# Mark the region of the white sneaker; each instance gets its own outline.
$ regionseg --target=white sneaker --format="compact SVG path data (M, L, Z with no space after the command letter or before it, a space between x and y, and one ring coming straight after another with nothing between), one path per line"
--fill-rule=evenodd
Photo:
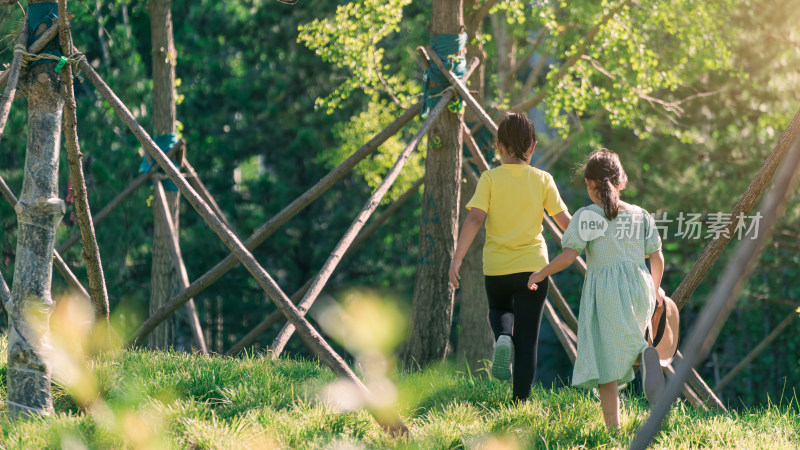
M500 380L509 380L511 377L511 359L514 353L514 345L510 336L506 335L501 335L498 339L495 348L492 365L492 376Z

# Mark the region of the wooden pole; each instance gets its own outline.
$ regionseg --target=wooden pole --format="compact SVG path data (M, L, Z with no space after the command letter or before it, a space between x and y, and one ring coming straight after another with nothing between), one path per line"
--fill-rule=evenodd
M800 134L793 141L790 152L786 156L786 160L774 181L774 186L763 200L759 209L762 218L759 227L757 238L753 239L753 233L748 233L747 238L737 248L726 268L711 297L701 312L683 348L684 359L677 364L675 376L671 379L653 408L650 416L634 438L631 449L645 449L658 431L679 392L681 384L687 379L692 368L706 357L718 335L724 322L732 310L745 282L757 263L767 241L773 233L775 224L784 214L789 195L797 186L800 170Z
M463 138L475 162L478 167L480 172L482 172L489 169L489 165L481 153L480 149L475 141L468 128L464 122L462 122L462 130Z
M2 138L5 126L8 119L12 103L16 95L16 90L24 57L21 53L14 53L14 55L11 66L4 74L8 73L8 81L0 101L0 139ZM27 13L23 19L23 25L16 44L26 48L29 32L29 27Z
M221 221L229 228L235 231L216 201L200 178L196 171L189 162L188 159L184 158L183 163L184 167L186 170L187 174L186 178L189 183L203 198L209 205Z
M281 311L276 309L271 313L255 327L229 349L225 352L224 356L235 356L247 347L251 345L264 333L268 330L283 317ZM309 289L315 278L309 278L302 287L297 290L290 298L293 304L297 305Z
M441 59L435 51L429 46L427 47L429 58L439 69L445 76L461 98L470 106L484 125L489 129L495 137L498 131L497 125L493 121L474 98L461 80L445 67ZM466 80L470 76L464 76Z
M792 311L778 324L772 332L768 335L755 347L732 369L725 375L713 389L714 392L719 393L728 384L746 367L786 328L796 319L798 315L797 311Z
M51 40L55 38L59 31L58 24L54 24L49 28L32 44L28 48L28 52L34 54L40 52ZM10 76L13 69L13 62L12 67L0 74L0 88L4 88L10 80ZM27 27L27 16L23 27ZM25 37L27 43L27 33Z
M699 395L706 405L715 409L721 412L727 412L727 409L719 398L704 381L697 371L693 368L687 381L694 391ZM670 365L673 371L675 364L683 358L683 356L680 351L676 351L675 360Z
M132 180L127 187L110 201L97 213L92 217L92 221L95 227L102 221L117 207L128 197L140 187L147 182L157 169L154 165L148 172L141 174ZM80 231L76 231L65 240L58 248L58 253L64 253L82 237ZM185 142L181 140L166 153L170 157L185 146Z
M548 288L548 295L550 295L553 302L558 310L564 318L565 323L573 333L577 333L578 327L577 319L571 308L562 294L554 282L553 277L549 277Z
M59 271L71 287L86 300L91 302L91 297L88 291L84 287L71 270L58 252L54 251L53 254L53 261L54 265Z
M576 344L576 340L571 338L571 336L567 333L568 327L561 321L551 303L547 299L544 304L544 314L550 324L571 362L574 365L577 353Z
M686 383L682 383L680 389L683 396L693 407L702 411L708 412L709 410L705 403L693 389ZM668 381L672 379L675 374L675 370L671 365L664 367L664 372Z
M390 188L412 153L438 117L445 108L455 93L451 90L443 94L438 103L398 157L396 162L387 174L382 182L368 200L343 236L318 274L314 282L298 306L302 314L306 313L314 303L346 251L370 216L376 209L383 197ZM273 359L279 357L294 331L294 326L288 323L278 334L271 347ZM477 67L479 60L475 58L467 69L467 77Z
M187 200L238 259L254 277L281 311L297 328L301 337L320 359L324 363L337 375L346 379L369 398L369 391L347 365L345 361L331 348L317 330L308 322L271 277L261 266L237 237L219 220L211 209L199 196L183 177L168 157L158 147L126 107L86 61L82 61L79 67L122 119L140 142L145 150L158 164L176 185ZM408 431L395 411L371 411L384 428L393 431Z
M91 299L89 294L71 270L64 261L58 251L54 249L53 253L54 265L56 268L62 275L70 286L87 300ZM4 179L0 176L0 192L7 201L12 207L16 207L18 200L16 196L6 183Z
M11 303L12 299L11 292L2 275L0 272L0 299L3 305Z
M727 228L727 233L721 233L707 245L689 272L684 278L672 296L679 309L683 308L692 294L730 241L735 232L738 217L749 213L769 185L777 169L787 154L792 144L800 134L800 111L798 111L776 145L768 156L760 169L731 212L731 222Z
M157 179L154 182L154 194L162 202L155 203L161 207L167 222L167 230L170 231L169 236L172 243L169 249L173 257L175 266L178 268L178 278L181 288L185 289L189 284L188 274L181 253L178 236L173 232L175 228L167 208L166 196L161 181ZM191 328L196 346L203 354L207 355L208 351L194 301L191 298L185 305L186 318Z
M377 231L377 229L405 203L412 195L416 194L422 185L424 180L421 178L414 183L404 194L391 204L366 228L356 238L344 254L343 258L348 256ZM255 327L244 337L230 348L225 354L227 356L236 355L244 349L249 346L282 317L280 311L274 311ZM312 277L307 280L302 287L291 296L292 302L296 304L301 300L316 278Z
M62 69L62 77L66 94L63 117L64 123L63 127L73 192L75 200L74 205L79 224L83 249L82 255L86 265L95 320L109 320L109 303L107 289L102 266L100 252L97 243L89 205L82 163L82 156L78 139L77 126L76 104L74 93L72 64L67 64ZM58 0L60 34L59 42L62 53L68 55L71 48L71 38L67 23L67 9L66 0Z
M249 251L256 248L283 225L331 187L359 162L375 151L379 146L414 118L419 112L422 103L418 103L405 111L400 117L375 136L303 194L288 205L265 223L243 243ZM201 292L238 264L238 260L233 255L229 255L219 263L192 283L189 288L180 292L147 319L134 333L129 339L128 343L134 343L139 341L150 333L153 329L187 301Z

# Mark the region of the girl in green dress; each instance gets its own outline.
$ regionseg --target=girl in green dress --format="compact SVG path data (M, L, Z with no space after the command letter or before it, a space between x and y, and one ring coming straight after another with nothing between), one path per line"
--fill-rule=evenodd
M593 204L577 210L562 238L563 252L538 272L531 274L528 284L530 289L536 290L541 282L549 276L566 268L585 250L588 269L583 288L579 316L577 354L572 381L573 385L586 388L598 388L606 426L610 429L619 428L619 401L618 386L633 380L633 364L642 354L643 382L647 398L652 401L663 388L664 380L655 350L646 343L645 334L657 302L664 301L659 291L664 265L660 237L649 214L641 208L622 201L619 195L628 179L616 154L603 148L589 155L584 174L587 190ZM649 273L644 261L648 256L651 260Z

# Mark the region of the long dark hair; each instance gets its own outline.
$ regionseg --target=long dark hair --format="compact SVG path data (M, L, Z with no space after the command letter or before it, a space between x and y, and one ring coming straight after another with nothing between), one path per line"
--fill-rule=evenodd
M602 148L591 153L588 157L585 165L584 178L595 182L595 193L602 202L606 217L610 219L616 218L619 212L619 194L620 188L627 183L627 176L624 170L617 154L605 148Z
M536 135L534 125L525 114L515 113L508 113L504 119L499 125L497 135L498 140L508 152L512 153L520 160L525 160L525 154L536 141Z

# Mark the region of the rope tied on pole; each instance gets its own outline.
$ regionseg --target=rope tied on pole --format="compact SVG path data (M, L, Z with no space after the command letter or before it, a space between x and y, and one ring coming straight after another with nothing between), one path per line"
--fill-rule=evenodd
M447 68L460 78L464 78L467 68L466 58L462 55L467 39L467 32L458 34L449 34L431 35L430 40L430 45L444 62ZM451 88L447 78L436 65L430 65L424 75L423 100L421 110L421 117L426 119L432 106L437 102L436 98L442 96L447 89ZM464 102L456 95L452 101L448 104L448 108L451 112L460 113L464 111Z
M30 63L40 61L52 61L57 63L54 72L59 73L66 64L70 64L79 79L83 79L80 75L79 64L86 59L85 55L79 52L74 53L68 57L52 55L45 53L36 54L28 52L24 45L16 44L13 49L13 53L23 55L23 60L22 67L26 68Z

